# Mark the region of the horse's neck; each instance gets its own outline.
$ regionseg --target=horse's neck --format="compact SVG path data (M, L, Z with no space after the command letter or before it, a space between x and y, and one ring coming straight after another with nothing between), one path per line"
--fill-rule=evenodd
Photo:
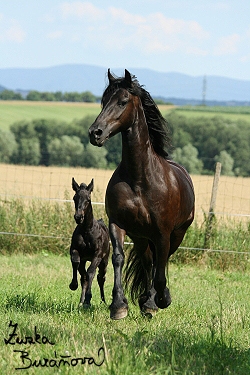
M148 128L144 114L142 109L138 113L137 117L133 125L126 132L122 133L122 166L125 167L126 171L130 178L134 181L143 181L146 176L148 168L152 168L153 163L155 158L155 153L151 144L149 136Z

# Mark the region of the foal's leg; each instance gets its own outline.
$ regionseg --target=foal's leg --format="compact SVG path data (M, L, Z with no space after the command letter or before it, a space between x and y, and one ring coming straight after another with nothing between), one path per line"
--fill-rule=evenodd
M80 263L80 257L78 251L74 249L70 249L71 259L73 273L73 277L71 283L70 282L69 287L71 290L75 290L78 288L77 273Z
M79 308L83 306L84 306L85 298L86 291L88 286L88 276L85 267L87 262L82 260L79 267L79 272L81 276L81 284L82 290L79 304Z
M90 303L92 296L91 287L92 289L92 284L96 271L96 269L99 265L101 261L101 258L99 257L94 257L92 260L90 265L87 270L87 280L85 297L84 302L84 306L86 307L90 307Z
M122 284L122 270L124 263L124 254L123 250L124 240L126 232L120 228L114 223L110 223L109 227L110 237L112 243L113 249L112 261L114 272L114 285L112 293L113 300L110 306L110 315L111 319L117 319L115 320L121 319L127 316L128 310L128 305L127 300L124 295Z

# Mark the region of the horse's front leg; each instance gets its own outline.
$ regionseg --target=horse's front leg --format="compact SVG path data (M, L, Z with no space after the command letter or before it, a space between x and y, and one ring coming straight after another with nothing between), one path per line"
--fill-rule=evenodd
M78 251L74 249L70 249L71 261L72 265L73 277L71 283L70 282L69 287L71 290L75 290L78 288L77 273L80 263L80 257Z
M122 270L124 263L124 252L123 250L124 240L126 232L113 223L110 223L109 228L110 233L110 237L112 244L113 248L112 261L114 272L114 283L112 295L113 299L110 308L110 315L111 319L115 319L116 320L121 319L127 316L128 310L128 304L127 300L124 295L122 284Z
M170 243L169 239L165 240L161 239L156 246L156 267L155 274L154 285L156 292L155 298L155 302L158 307L162 309L167 308L171 303L171 299L169 290L166 285L166 268L169 255Z

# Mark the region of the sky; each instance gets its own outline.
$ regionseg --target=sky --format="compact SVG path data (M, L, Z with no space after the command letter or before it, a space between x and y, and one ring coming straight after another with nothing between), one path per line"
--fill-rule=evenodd
M178 72L193 76L210 75L227 77L250 81L250 0L128 0L124 1L110 0L70 1L56 0L7 0L0 3L0 68L31 68L48 67L66 64L87 64L110 68L114 73L116 68L146 68L162 72Z

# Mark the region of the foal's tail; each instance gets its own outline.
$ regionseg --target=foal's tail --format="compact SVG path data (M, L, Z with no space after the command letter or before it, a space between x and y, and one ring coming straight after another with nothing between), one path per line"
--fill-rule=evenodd
M150 256L149 254L150 250L148 247L147 251L142 255L140 253L139 255L134 246L129 254L126 264L125 268L124 277L125 290L128 290L130 285L130 290L131 298L134 304L135 304L139 297L147 290L148 282L148 278L147 271L143 265L142 261L142 257L146 259L144 264L148 264ZM152 264L152 260L150 260L150 264Z

